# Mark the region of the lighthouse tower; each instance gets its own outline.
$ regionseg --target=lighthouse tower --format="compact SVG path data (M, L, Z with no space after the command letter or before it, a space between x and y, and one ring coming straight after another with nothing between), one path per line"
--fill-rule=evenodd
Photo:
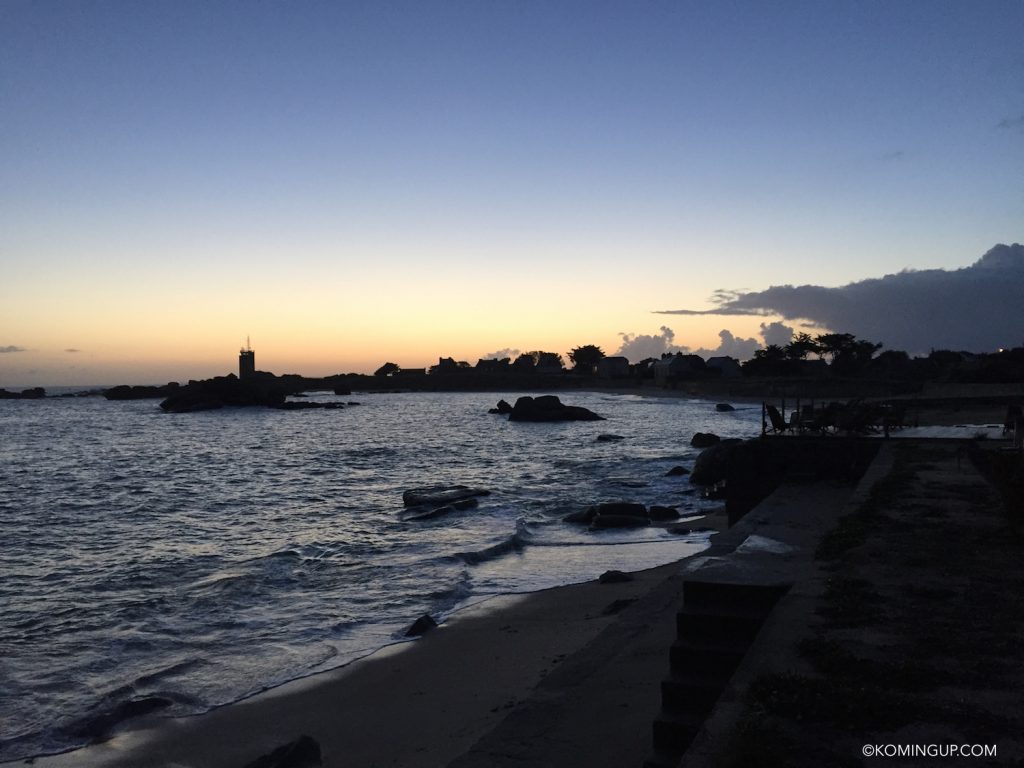
M240 350L239 357L239 379L244 380L254 377L255 372L255 361L254 352L251 347L247 336L246 346Z

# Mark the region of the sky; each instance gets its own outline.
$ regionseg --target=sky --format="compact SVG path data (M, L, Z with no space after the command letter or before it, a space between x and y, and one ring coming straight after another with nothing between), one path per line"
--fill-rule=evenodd
M590 342L638 360L644 352L682 349L743 354L806 327L854 333L914 352L937 348L991 349L1024 343L1020 311L972 317L970 306L990 306L981 293L941 329L908 310L891 314L863 285L886 288L914 274L960 277L998 244L1024 242L1024 5L1019 0L790 2L527 2L288 2L0 0L0 387L163 382L223 374L236 368L237 350L250 337L259 369L313 375L372 371L385 361L421 368L446 355L472 362L489 354L540 349L563 353ZM820 292L834 290L855 310L830 314ZM1024 270L1024 255L1009 249L1009 276ZM779 301L786 285L814 300Z

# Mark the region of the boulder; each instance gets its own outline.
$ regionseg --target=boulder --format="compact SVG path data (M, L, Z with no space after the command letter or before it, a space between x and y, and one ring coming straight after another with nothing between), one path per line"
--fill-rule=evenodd
M412 637L421 636L438 626L435 620L428 614L424 614L415 621L406 632L406 637Z
M494 409L490 409L489 413L506 415L512 413L513 407L508 402L501 398Z
M555 396L547 395L536 397L525 396L518 398L509 415L509 421L544 422L571 421L585 421L604 420L601 416L583 407L565 405Z
M673 467L667 471L665 476L684 476L690 473L690 470L680 465L678 465Z
M715 407L717 412L731 412L735 410L734 406L728 403L718 403Z
M626 502L608 502L597 505L596 510L597 516L628 516L648 519L648 513L646 508L643 504Z
M599 434L596 439L597 441L602 442L611 442L625 440L624 436L613 434Z
M730 463L736 448L742 441L738 439L731 439L718 442L700 453L697 458L690 476L690 482L695 485L704 486L710 486L725 480L727 476Z
M489 490L460 485L445 486L440 485L410 489L403 493L403 502L405 506L441 506L471 498L490 494Z
M648 511L648 516L651 521L659 521L674 520L679 518L679 511L674 507L652 505Z
M312 768L322 765L322 755L320 746L313 738L307 735L302 735L298 739L283 745L247 764L244 768Z
M650 522L649 518L630 515L620 515L602 514L595 517L591 523L591 528L611 528L634 527L643 527L648 526Z
M571 513L563 518L563 522L578 523L583 523L587 524L591 523L597 513L596 507L592 506L584 510L572 513Z
M633 580L633 576L622 571L616 570L610 570L601 574L598 580L600 584L625 583Z
M703 433L697 432L691 440L691 446L699 448L707 448L720 442L720 437L712 433Z

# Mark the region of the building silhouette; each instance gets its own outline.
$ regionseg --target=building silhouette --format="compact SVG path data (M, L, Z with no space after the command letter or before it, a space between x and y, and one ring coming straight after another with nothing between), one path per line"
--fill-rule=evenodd
M247 337L247 342L246 347L240 349L239 358L239 379L244 380L251 378L255 375L255 356Z

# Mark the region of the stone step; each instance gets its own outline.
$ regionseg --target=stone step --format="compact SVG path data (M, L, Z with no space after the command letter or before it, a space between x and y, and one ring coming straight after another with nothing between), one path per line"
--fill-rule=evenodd
M661 712L655 719L653 723L653 740L654 748L657 752L669 755L675 754L678 760L690 745L702 726L705 718L682 713Z
M712 645L692 642L685 640L678 640L670 647L670 667L673 674L679 677L686 677L688 672L694 674L695 678L719 681L723 684L729 679L745 655L748 645L744 644L732 644Z
M706 644L739 642L739 643L751 644L762 626L764 618L759 612L739 611L731 610L727 607L711 608L685 606L677 615L676 622L678 638Z
M722 682L673 676L662 681L661 686L661 698L663 711L670 712L686 712L696 715L706 716L714 706L723 691Z
M759 616L763 619L770 613L775 604L789 589L789 585L758 585L688 580L683 584L684 606L691 609L727 610L743 614L750 614Z

